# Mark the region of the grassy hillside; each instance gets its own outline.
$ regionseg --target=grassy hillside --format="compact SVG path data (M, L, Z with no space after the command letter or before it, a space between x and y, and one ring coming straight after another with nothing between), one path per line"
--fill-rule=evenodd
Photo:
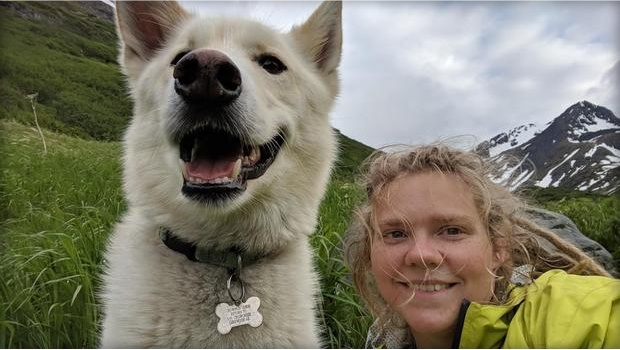
M335 165L335 176L345 181L349 181L359 175L360 164L375 150L368 146L350 138L342 134L337 130L336 131L339 142L339 157Z
M131 104L126 95L116 61L116 36L112 23L85 12L78 2L0 2L0 83L0 118L11 118L27 124L32 122L32 110L27 95L38 93L38 118L42 127L69 135L102 140L119 140L131 112Z

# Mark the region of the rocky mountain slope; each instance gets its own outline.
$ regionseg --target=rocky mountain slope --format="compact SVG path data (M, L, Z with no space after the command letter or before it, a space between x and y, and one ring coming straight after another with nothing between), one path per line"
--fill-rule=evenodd
M504 133L499 134L478 146L481 152L492 157L499 163L504 163L496 178L499 181L509 181L512 188L535 185L541 187L559 187L604 194L616 193L620 187L620 119L605 107L595 105L587 101L581 101L569 107L559 116L543 126L532 124L522 125Z

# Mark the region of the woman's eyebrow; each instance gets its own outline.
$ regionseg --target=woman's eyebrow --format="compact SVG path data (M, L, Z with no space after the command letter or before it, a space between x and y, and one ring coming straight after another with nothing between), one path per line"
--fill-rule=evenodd
M437 221L442 223L443 224L451 224L458 223L471 225L475 222L474 218L468 215L439 215L434 219Z
M444 225L450 224L473 225L476 219L468 215L460 214L433 214L427 220ZM390 216L385 218L377 220L377 224L382 227L386 227L401 226L409 223L405 220L394 216Z
M381 220L378 220L378 224L381 226L398 226L402 225L403 221L403 220L393 217L392 217Z

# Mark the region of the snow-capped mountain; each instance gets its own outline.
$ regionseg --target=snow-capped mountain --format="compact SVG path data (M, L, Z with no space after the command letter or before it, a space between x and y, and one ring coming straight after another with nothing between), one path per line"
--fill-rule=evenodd
M620 119L604 107L595 105L587 101L581 101L571 106L559 116L544 126L538 126L534 124L523 125L496 136L478 145L478 150L491 157L499 164L503 164L496 179L499 182L508 182L513 189L524 186L561 187L605 194L616 193L620 188Z

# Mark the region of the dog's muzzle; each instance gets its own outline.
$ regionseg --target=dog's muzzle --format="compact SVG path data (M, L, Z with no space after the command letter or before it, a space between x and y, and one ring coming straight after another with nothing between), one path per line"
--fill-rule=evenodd
M232 60L222 52L210 49L197 49L192 51L179 53L171 63L174 67L173 73L175 93L182 98L185 106L184 124L194 124L198 126L173 138L178 139L184 180L182 192L191 199L216 204L224 200L233 198L244 192L247 187L247 181L261 177L273 163L284 141L284 132L279 132L270 140L263 144L249 144L243 141L249 139L247 135L242 137L234 131L239 121L235 122L235 104L242 91L241 73Z

